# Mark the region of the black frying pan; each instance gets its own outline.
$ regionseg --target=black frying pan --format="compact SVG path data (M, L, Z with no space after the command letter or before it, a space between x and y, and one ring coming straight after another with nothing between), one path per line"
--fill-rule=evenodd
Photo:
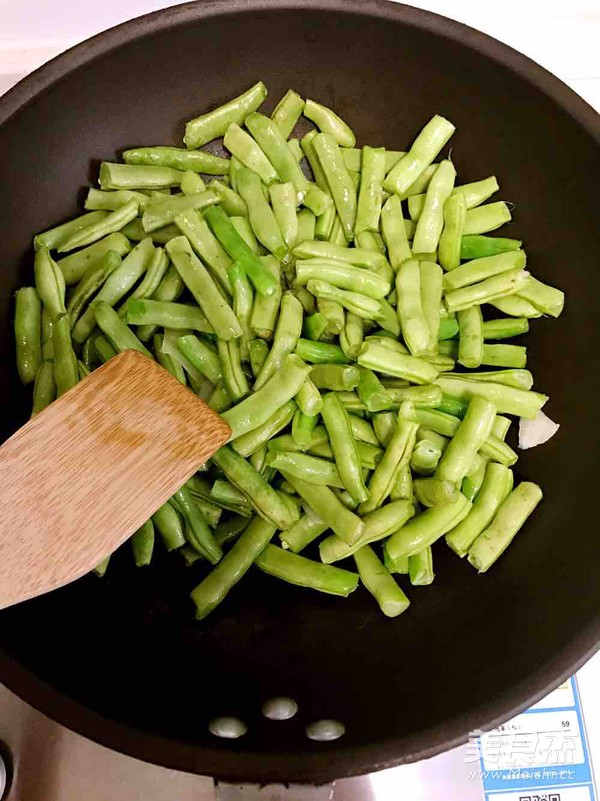
M598 646L600 634L600 541L597 530L600 362L598 356L600 118L563 84L529 60L488 37L443 18L404 6L372 0L224 0L181 6L132 21L80 45L27 78L0 101L1 350L2 434L6 436L24 419L28 405L13 368L12 291L32 278L31 234L75 213L76 190L96 175L97 162L130 145L181 142L184 120L233 96L261 77L269 85L269 108L289 86L334 107L352 124L361 142L403 148L434 111L458 124L452 152L462 182L498 173L504 197L515 204L515 219L506 233L525 238L533 271L568 292L567 311L561 320L538 321L527 341L538 386L551 394L549 413L563 425L549 445L523 455L516 472L543 485L547 498L518 540L486 577L479 577L441 543L434 550L438 577L432 588L414 588L411 611L398 620L383 619L369 595L361 591L346 602L284 585L264 575L250 574L208 621L195 624L187 594L199 574L164 556L146 570L134 570L127 552L115 559L105 580L88 577L70 587L1 613L0 678L22 697L61 722L110 747L166 766L233 779L310 781L356 774L426 757L464 741L471 730L497 724L539 698L584 662ZM224 713L237 714L249 723L249 734L235 743L217 741L206 732L209 718ZM346 723L346 737L334 744L313 744L303 735L304 724L319 717L335 717ZM293 695L301 707L297 720L273 724L260 716L261 700L276 694Z

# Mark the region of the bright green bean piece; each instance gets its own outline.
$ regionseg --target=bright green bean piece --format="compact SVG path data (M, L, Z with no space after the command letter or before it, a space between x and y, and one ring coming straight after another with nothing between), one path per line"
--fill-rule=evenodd
M457 312L475 305L492 302L501 297L520 291L530 279L529 273L521 269L513 269L468 286L448 292L445 297L446 306L450 312Z
M177 270L219 338L226 340L242 336L242 329L232 309L221 295L209 273L194 253L186 237L182 236L168 242L166 249Z
M481 396L495 405L498 413L505 414L511 414L533 419L549 397L540 393L516 388L491 381L475 381L457 376L449 376L443 375L438 377L436 382L444 392L464 400L469 400L475 396Z
M223 600L231 588L241 579L273 537L276 529L274 525L256 516L243 532L230 550L208 576L192 591L191 596L196 608L196 619L203 619Z
M295 189L292 183L286 183L284 184L273 184L269 191L274 215L287 248L291 249L296 245L298 234L298 223L296 211L296 194Z
M122 263L120 255L113 251L109 251L96 262L92 263L71 295L66 310L70 320L71 328L75 325L83 307Z
M496 176L492 176L485 179L475 182L464 184L454 189L453 194L462 196L465 202L467 209L471 209L485 202L493 194L499 189L498 182Z
M303 287L294 285L291 291L300 301L303 307L304 313L307 315L314 315L316 310L316 302L314 297ZM319 332L319 337L306 336L308 338L318 338L323 334L324 329ZM325 329L327 326L325 320ZM320 316L322 319L323 315Z
M407 236L400 198L393 194L385 203L381 212L381 228L383 237L388 253L391 266L397 272L401 264L412 256Z
M308 339L300 338L297 341L294 352L303 360L312 364L348 364L351 360L347 357L339 346L332 344L321 342L315 342Z
M477 538L469 550L468 555L468 561L481 573L487 571L490 567L506 549L542 498L542 491L536 484L529 482L522 482L511 493L501 505L493 521Z
M208 190L192 195L182 195L160 197L151 201L145 205L142 220L144 230L148 233L164 227L176 220L179 215L188 210L200 210L219 202L219 196L215 191Z
M150 324L175 329L189 329L208 334L215 333L203 313L198 307L180 303L172 303L147 299L130 299L127 303L127 324L132 325L143 325Z
M133 190L121 189L123 190L101 190L91 187L88 191L84 205L87 210L97 210L114 211L122 207L132 200L137 202L139 208L143 210L144 204L150 200L147 194ZM81 226L77 232L81 231L84 228L95 225L105 219L109 215L104 215L97 220L88 223L88 226ZM61 241L67 241L68 237L65 236Z
M557 318L561 314L564 307L564 292L541 282L536 279L531 277L525 286L518 291L518 296L524 299L530 303L541 312Z
M47 407L56 397L56 383L55 383L53 362L49 361L43 361L40 366L36 374L33 392L33 400L31 417L33 417Z
M363 343L364 324L363 319L347 311L345 318L345 325L340 334L340 345L345 355L350 359L355 360L359 353Z
M450 291L474 284L510 270L524 269L526 264L526 255L524 251L518 250L466 262L444 276L444 287L446 291Z
M347 148L354 148L356 140L355 136L350 128L335 112L313 100L307 99L304 106L304 116L313 121L320 131L331 135L340 147Z
M361 401L369 411L376 412L391 408L393 403L390 393L386 389L375 374L362 366L359 370L359 382L357 386L358 395Z
M267 458L267 462L271 467L309 483L324 486L344 488L344 484L335 465L330 461L303 453L298 452L272 451Z
M442 455L442 448L435 442L429 439L422 439L416 444L411 456L410 465L413 472L422 476L431 476L435 471Z
M445 271L452 271L460 265L462 236L466 218L466 205L464 196L455 189L444 204L444 226L439 240L438 251L439 262Z
M258 240L274 255L279 259L283 258L288 252L272 209L264 197L259 177L250 170L243 168L238 174L238 189L248 208L250 224Z
M317 388L335 391L347 390L351 390L358 386L359 378L359 371L355 366L334 364L318 364L311 369L310 374L311 380Z
M499 367L516 368L525 368L527 361L526 348L522 346L502 344L484 344L482 348L482 364Z
M173 506L167 502L156 511L152 518L155 527L158 531L168 552L172 551L185 545L186 541L181 520L177 512Z
M326 316L319 312L313 313L309 313L303 303L306 312L310 315L303 320L303 333L306 340L317 341L326 333L328 326L328 320ZM340 358L344 356L346 361L348 359L342 351ZM306 291L306 294L311 298L313 297ZM299 289L305 290L297 287L296 290ZM328 358L327 361L333 361Z
M459 486L467 473L475 455L490 434L496 411L495 405L476 395L471 400L466 414L441 458L436 471L436 477L451 482Z
M490 301L490 305L504 313L515 317L532 318L537 318L543 315L532 303L516 294L501 297L494 300Z
M232 290L228 272L232 261L210 229L205 220L193 209L189 209L175 218L175 223L183 235L187 237L196 254L206 263L211 272L230 295Z
M279 280L262 260L256 256L239 235L222 209L213 206L204 211L204 215L215 235L229 256L235 261L239 261L256 290L262 295L267 296L273 295L280 291Z
M16 344L16 354L17 366L20 379L25 384L35 381L42 362L41 321L41 314L42 308L40 298L35 288L31 287L26 287L16 291L16 296L14 328Z
M186 123L184 142L187 148L191 150L198 148L215 138L223 136L232 123L242 125L247 116L257 109L267 96L267 90L263 82L259 81L244 93L225 104L212 111L199 116Z
M298 260L308 260L315 259L328 262L332 261L339 262L365 268L371 271L375 271L388 261L380 252L375 252L362 248L350 248L321 241L314 240L302 242L293 249L293 256Z
M227 215L231 216L248 217L248 208L244 200L238 193L237 189L234 190L223 183L214 179L209 185L209 189L213 191L219 198L219 206ZM238 171L244 168L240 161L240 167ZM236 174L236 189L238 186Z
M342 569L310 560L304 557L269 544L256 560L256 565L260 570L290 583L300 586L310 588L326 593L346 597L355 590L358 584L358 575Z
M155 539L154 526L152 520L148 520L133 534L130 541L135 564L138 567L146 566L151 563L153 552Z
M310 371L310 367L295 355L290 353L284 360L280 370L273 376L257 391L222 415L232 430L231 440L235 439L265 423L272 414L296 395Z
M438 332L438 342L455 337L458 333L458 323L455 317L440 317L440 326Z
M395 478L395 482L390 495L391 501L406 500L413 501L414 497L412 486L412 474L410 464L406 464L398 470ZM383 509L388 508L384 506Z
M305 514L290 528L279 535L283 548L290 550L294 553L298 553L306 547L328 529L328 525L316 519L311 515Z
M99 358L102 363L105 363L115 356L117 352L107 338L103 336L99 336L94 339L94 348L97 353Z
M396 583L391 574L378 558L370 546L366 545L354 554L354 559L362 582L377 601L383 613L388 617L397 617L409 607L410 602L406 595Z
M529 322L527 318L500 318L498 319L490 320L483 322L483 336L484 340L501 340L514 337L528 332L529 328Z
M456 171L450 160L445 160L440 163L436 172L430 182L425 199L422 213L418 221L414 236L412 247L413 252L420 253L431 253L437 250L444 223L444 205L451 193L456 175Z
M317 218L332 208L333 208L333 201L330 195L315 184L310 184L308 189L304 197L303 202L304 206L312 212Z
M357 206L356 193L353 182L344 163L339 147L334 137L326 132L315 135L313 142L314 149L326 178L330 193L333 198L338 215L342 224L345 235L348 242L352 241L354 234L354 226Z
M443 506L430 507L411 520L387 540L385 547L388 557L393 563L405 556L413 556L429 546L457 525L469 512L472 505L463 495L459 493L458 500L454 503Z
M54 359L53 363L55 383L58 397L78 383L79 377L77 359L71 343L69 319L67 315L61 315L54 320L53 327L53 337Z
M150 165L174 168L178 170L215 175L226 175L229 169L229 160L222 158L211 153L198 150L191 151L173 147L158 146L160 147L144 147L126 150L122 155L123 161L127 164Z
M488 460L479 453L477 453L469 469L469 471L463 480L461 486L461 491L469 501L473 502L477 496L480 490L484 480L486 471L488 464Z
M476 306L458 312L457 319L459 330L458 361L464 366L471 369L479 367L483 361L483 320L480 306Z
M515 388L528 390L532 388L533 382L533 377L530 371L522 369L506 369L508 370L489 371L465 374L463 373L447 373L446 375L450 378L468 379L470 381L474 381L493 382Z
M282 294L281 287L281 270L279 261L274 256L261 257L261 261L266 269L277 282L277 291L268 296L265 296L257 292L254 297L253 305L250 320L250 329L258 336L265 339L272 339L275 328L280 306Z
M344 487L356 503L360 503L368 497L367 489L363 479L359 455L349 416L345 408L335 394L332 392L327 394L323 400L321 415L327 431L335 462Z
M222 508L237 512L241 515L252 516L252 507L245 494L241 490L229 483L230 481L216 480L213 485L210 491L210 495L211 501Z
M413 483L414 494L418 502L425 507L441 506L450 503L455 503L461 490L452 482L434 477L416 479Z
M213 384L217 384L223 377L223 366L218 354L209 346L203 341L194 335L186 334L177 338L176 343L179 350L190 363L205 377Z
M467 235L462 237L461 244L460 258L463 260L470 260L490 256L509 251L518 250L522 244L520 240L496 237L489 237L478 235Z
M84 214L55 227L36 235L33 240L34 251L36 251L42 248L55 249L66 239L76 232L91 225L102 221L108 215L103 211L93 211L87 214Z
M435 575L433 570L432 553L431 547L427 547L422 551L409 557L409 575L412 586L424 586L429 585L433 582Z
M131 251L108 277L96 296L95 301L104 301L113 306L129 292L145 272L154 252L154 248L150 238L145 238ZM95 314L93 306L89 306L73 327L72 336L74 341L80 344L87 340L95 326ZM95 265L100 265L104 257L100 257L96 262L92 262L88 268L88 272L93 269Z
M271 118L278 127L283 137L288 138L302 113L304 108L304 99L290 88L279 102L272 113Z
M292 401L288 401L278 409L261 425L236 439L232 444L232 448L240 455L246 458L251 456L255 451L289 425L292 420L297 409L296 404Z
M106 162L102 162L99 173L99 185L104 190L117 190L121 189L140 190L148 189L155 190L179 185L184 174L181 170L161 166L133 165Z
M363 532L364 525L360 518L352 512L344 507L335 494L328 487L310 483L284 472L284 477L315 513L320 518L346 543L351 544L359 538Z
M162 351L164 337L156 333L153 337L153 347L156 358L160 365L174 376L182 385L187 385L187 380L184 368L180 361L175 360L172 356Z
M428 349L429 353L435 354L438 348L440 320L440 310L442 294L442 279L443 273L440 266L430 261L421 261L419 265L420 277L420 289L422 310L429 330L429 342Z
M115 349L119 352L129 349L134 349L138 351L149 358L154 358L149 350L141 343L133 332L110 306L105 301L97 301L93 303L97 323L99 327L108 338Z
M447 142L455 130L454 125L439 115L435 115L425 126L415 140L409 152L402 157L388 174L383 185L384 189L402 197L414 182L433 161Z
M143 227L141 218L136 218L121 229L121 233L133 242L139 242L149 236L154 243L164 245L171 239L180 235L179 229L174 225L169 225L147 234Z
M295 157L292 153L283 134L275 122L260 113L252 113L245 119L245 124L273 165L282 183L292 183L301 200L308 188L308 183Z
M297 212L297 225L298 229L297 238L297 243L300 245L308 241L314 240L315 234L316 217L307 207Z
M361 174L354 233L358 234L364 231L379 231L383 191L382 184L385 177L385 149L365 146L363 150Z
M492 521L500 505L509 493L512 486L512 474L508 467L493 462L483 466L484 477L480 490L476 493L471 511L461 522L446 535L446 542L455 553L462 558L466 555L469 549L478 536Z
M502 440L506 438L507 433L512 423L511 419L501 415L496 415L494 423L492 427L492 434Z
M374 299L361 293L340 289L322 280L310 279L307 284L308 291L319 299L329 300L337 303L345 309L358 316L368 320L381 319L381 312L380 301Z
M265 342L261 339L253 339L248 343L248 347L252 373L256 377L259 373L268 355L269 349Z
M394 376L419 384L430 384L435 382L438 375L437 369L426 361L409 355L405 355L394 351L384 345L374 342L365 342L358 358L359 365L366 367L376 372Z
M295 397L296 402L303 415L312 418L320 413L322 406L322 398L317 388L310 378L307 377Z
M42 247L35 253L34 268L36 289L51 320L60 315L66 313L65 300L65 281L62 273L57 264L51 257L48 248Z
M509 208L504 201L497 202L476 207L467 211L463 231L463 235L474 235L483 234L495 230L511 220L511 213Z
M286 293L282 300L279 317L271 349L260 373L256 379L254 390L260 389L276 372L280 370L284 360L296 348L301 332L302 326L303 310L299 301L292 294Z
M405 402L398 413L396 425L389 442L381 459L369 481L368 488L369 498L360 504L359 510L362 515L373 511L382 505L391 492L397 472L409 461L414 447L418 425L414 418L413 409L411 403Z
M265 184L270 185L278 180L278 173L261 148L253 138L237 124L232 123L226 131L223 142L225 147L247 168L256 173Z
M287 506L275 489L270 486L262 475L255 470L250 463L234 451L228 446L223 446L212 458L213 462L223 471L230 482L243 492L259 515L277 527L283 530L289 528L293 521ZM241 403L247 403L249 399Z
M217 338L217 351L222 370L222 378L226 389L230 397L234 402L238 402L249 394L250 388L242 367L239 344L239 340L233 340L225 341Z
M401 500L387 504L364 517L364 530L359 540L352 545L346 543L335 534L331 535L321 542L319 548L321 561L327 564L349 557L366 545L386 538L402 527L415 513L414 505L409 500Z
M398 299L397 308L403 338L413 356L421 356L430 352L430 331L423 311L421 289L421 274L419 262L414 259L409 259L399 266L396 276L396 290Z
M293 438L300 448L309 448L314 430L319 418L317 413L311 416L303 413L299 407L295 412L293 417L291 434ZM319 394L319 398L322 406L322 401Z
M83 249L61 259L57 263L64 277L65 283L69 285L77 283L87 271L91 263L105 255L110 249L116 252L122 257L130 251L131 247L126 237L121 233L113 233L101 240Z
M383 330L396 337L400 337L400 325L396 311L388 301L383 298L380 302L381 315L378 322L379 322Z
M392 404L396 406L407 400L414 404L417 408L428 407L437 408L442 400L442 394L440 388L434 384L417 386L397 387L385 386L387 392L391 399Z
M362 294L374 299L384 298L389 292L391 287L389 282L368 270L335 260L308 259L296 261L296 280L298 284L305 285L311 280L320 280L328 283L338 288Z

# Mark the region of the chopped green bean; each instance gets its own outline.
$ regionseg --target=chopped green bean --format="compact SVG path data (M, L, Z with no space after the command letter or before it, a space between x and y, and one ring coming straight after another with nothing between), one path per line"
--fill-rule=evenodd
M244 93L225 104L207 113L193 119L186 123L184 142L187 148L191 150L198 148L215 138L224 135L230 124L235 123L241 125L249 114L256 110L262 103L267 95L267 90L263 82L259 81Z

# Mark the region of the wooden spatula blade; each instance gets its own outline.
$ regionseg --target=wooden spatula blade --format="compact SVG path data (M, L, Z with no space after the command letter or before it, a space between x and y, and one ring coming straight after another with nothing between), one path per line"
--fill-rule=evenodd
M219 416L155 362L135 351L125 351L97 370L17 431L0 449L0 609L63 585L85 574L133 534L228 438L231 430Z

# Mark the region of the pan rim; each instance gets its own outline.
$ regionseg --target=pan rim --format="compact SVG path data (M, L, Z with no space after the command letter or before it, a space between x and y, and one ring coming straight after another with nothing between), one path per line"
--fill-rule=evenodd
M443 726L411 733L404 737L358 747L344 747L343 742L309 754L236 752L228 748L212 748L179 742L104 717L52 687L7 654L0 652L0 678L7 687L56 721L101 744L128 755L174 769L240 781L283 782L321 782L362 774L428 758L464 743L473 729L495 727L537 701L576 671L600 648L600 612L595 621L579 632L549 662L538 666L516 687L470 711L446 720ZM116 48L188 22L239 13L304 10L323 11L388 19L452 40L511 71L540 91L581 127L600 146L600 115L561 80L527 57L490 36L441 15L386 0L207 0L174 6L141 16L95 35L41 66L0 98L0 126L6 123L37 96L75 70L80 69Z

